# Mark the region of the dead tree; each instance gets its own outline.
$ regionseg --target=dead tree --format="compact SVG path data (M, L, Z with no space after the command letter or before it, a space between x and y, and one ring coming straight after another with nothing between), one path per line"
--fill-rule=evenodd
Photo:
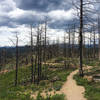
M31 83L33 83L33 37L32 28L32 24L31 26Z
M35 78L36 73L37 63L37 52L35 50L35 58L34 71L34 84L36 81L36 76ZM37 46L36 49L37 51Z
M55 52L56 53L56 57L59 57L60 55L60 46L59 45L60 43L59 36L56 41L56 45L54 46L57 48L54 48L58 50Z
M96 38L95 33L96 35L95 30L95 26L93 24L93 40L94 38L93 43L93 57L95 60L96 52L96 40L95 42Z
M19 59L18 54L19 56L18 47L18 43L19 39L17 33L16 35L16 66L15 73L16 71L15 78L15 86L17 86L18 82L18 67Z
M69 57L73 56L71 54L71 32L69 27L68 31L69 29L68 35L69 39L67 40L69 41L68 43L68 47L69 51L68 49L69 55Z
M45 30L44 43L44 61L46 64L46 49L47 45L46 47L47 43L46 45L47 39L47 21L45 21Z
M45 72L44 73L44 77L46 77L46 58L47 46L47 21L45 19L45 29L44 42L44 53L43 57L44 61L44 66L45 68L44 67ZM48 52L48 54L49 54L49 53Z
M40 81L42 77L42 28L44 27L41 26L40 32L39 36L40 34L39 43L40 48L39 46L40 50L39 48L40 56L39 54L40 58L39 60L40 68Z
M90 52L89 50L90 54L90 60L92 58L92 54L91 56L92 52L92 48L91 50L92 44L92 34L90 32L90 44L89 48Z
M85 53L86 55L85 48L85 33L84 31L83 40L83 56L85 59Z
M37 56L38 70L38 77L37 84L39 84L39 82L41 79L42 65L42 45L41 47L42 43L41 45L42 40L42 36L41 38L42 32L42 27L41 30L39 26L38 25L37 38Z
M74 49L75 41L75 31L76 33L75 28L75 23L73 26L72 39L72 57L74 57L75 56L74 52L75 54L75 47Z
M90 50L89 52L90 47L89 42L90 44L89 34L88 36L88 43L87 54L87 59L89 59L89 54Z
M99 40L99 51L98 49L99 53L99 61L100 59L100 17L98 15L98 28Z
M80 0L80 30L79 35L80 39L79 43L80 55L80 67L79 72L81 77L82 76L83 78L83 63L82 59L83 61L82 52L83 38L82 34L83 32L83 0Z
M15 57L16 55L15 59L16 57L16 61L15 72L15 86L19 85L18 84L18 73L19 61L19 47L18 49L19 45L18 47L19 43L19 37L17 32L15 35L16 42L13 41L13 40L9 38L10 40L13 44L15 46L16 52Z
M67 50L66 43L66 34L64 34L63 40L64 38L63 43L64 46L63 49L64 47L63 51L63 55L66 59L67 55L66 50Z

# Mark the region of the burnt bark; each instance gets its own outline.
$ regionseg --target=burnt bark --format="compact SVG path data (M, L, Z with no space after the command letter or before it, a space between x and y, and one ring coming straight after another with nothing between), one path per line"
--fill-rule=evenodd
M80 30L79 35L80 39L79 43L80 55L80 67L79 72L80 76L84 77L83 76L84 74L83 73L83 60L82 62L83 58L82 53L83 39L82 32L83 34L83 0L80 0Z

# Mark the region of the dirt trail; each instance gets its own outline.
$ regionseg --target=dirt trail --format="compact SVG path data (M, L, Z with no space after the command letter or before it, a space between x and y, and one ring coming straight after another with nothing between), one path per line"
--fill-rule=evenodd
M84 98L84 94L85 90L84 87L80 86L77 85L75 79L74 81L73 76L79 71L77 70L73 72L68 76L67 80L63 86L61 90L61 92L65 94L66 100L86 100L88 99Z
M65 94L65 100L87 100L84 96L85 88L81 86L79 86L77 85L75 80L73 78L74 75L77 74L78 70L76 70L72 72L67 78L67 80L62 87L60 91L56 91L56 95L57 94L63 94L61 93ZM85 70L89 70L93 67L90 66L88 66L83 69ZM52 92L49 92L47 93L53 96L55 93L54 91L50 91ZM35 99L38 93L34 93L36 94L32 94L31 97L31 98L34 97ZM46 93L44 91L42 94L43 97L46 97Z
M9 72L9 70L4 70L0 72L0 74L3 74Z

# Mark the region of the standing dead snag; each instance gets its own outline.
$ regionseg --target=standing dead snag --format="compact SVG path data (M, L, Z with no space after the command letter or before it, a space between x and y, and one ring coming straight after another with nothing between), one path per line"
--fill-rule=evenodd
M44 43L44 52L43 57L45 64L46 62L46 46L47 44L46 43L47 39L46 41L47 37L47 21L45 21L45 30Z
M39 40L40 50L39 48L40 56L39 54L40 58L39 60L40 70L40 79L41 81L42 69L42 25L40 31L40 36Z
M71 34L70 29L69 27L68 38L69 36L68 43L68 47L69 57L73 56L71 54Z
M47 21L45 21L45 34L44 47L44 59L43 57L45 65L45 70L44 77L46 77L46 55L47 45L46 47L47 43L46 45L47 39Z
M41 48L40 50L41 46L41 42L40 44L41 40L40 41L41 36L39 35L41 35L39 26L38 25L37 34L37 61L38 71L38 75L37 84L39 84L40 78L41 71L40 73L41 69L40 70L41 65L41 56L40 58L41 54L41 50L40 52Z
M98 15L98 28L99 40L99 61L100 59L100 17Z
M66 51L67 50L66 45L66 35L65 33L63 39L64 37L63 46L64 44L63 55L66 59L67 56Z
M92 34L90 32L90 37L89 41L90 39L89 50L90 54L89 52L90 55L90 58L92 58L92 54L91 56L92 52L91 46L92 44Z
M35 78L36 73L37 63L37 54L35 50L35 55L36 53L35 58L34 70L34 84L36 81L36 76ZM37 48L37 47L36 46L36 48Z
M16 33L15 36L16 42L15 42L11 39L9 38L15 47L16 51L15 57L16 55L15 59L16 57L16 61L15 74L15 83L14 83L16 87L18 83L18 73L19 61L19 49L18 51L19 47L18 49L19 40L18 33Z
M33 37L32 28L32 24L31 26L31 83L33 83Z
M65 52L67 52L66 41L66 34L64 34L64 42L63 40L64 44L63 42L64 46L63 48L64 48L63 52L63 56L66 58L67 57L67 53ZM67 66L67 62L65 60L64 62L65 70Z
M19 41L18 36L16 33L16 68L15 72L16 70L15 79L15 86L17 86L18 82L18 65L19 61L18 56L19 55L18 48L18 39Z
M74 23L73 27L72 40L72 57L76 56L75 55L75 46L74 48L75 42L75 25Z
M96 36L95 30L95 26L93 24L93 40L94 38L93 45L93 57L95 60L96 54L96 42L95 39L96 41L96 37L95 34Z
M79 72L80 76L83 76L83 67L82 69L83 65L82 59L83 57L82 56L82 52L83 38L82 34L83 32L83 0L80 0L80 27L79 38L80 38L79 42L80 56L80 67Z

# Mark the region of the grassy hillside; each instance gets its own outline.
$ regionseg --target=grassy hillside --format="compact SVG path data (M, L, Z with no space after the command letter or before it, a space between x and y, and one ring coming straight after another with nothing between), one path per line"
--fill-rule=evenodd
M31 74L31 68L31 67L29 66L25 67L19 68L18 75L18 86L15 87L14 84L15 75L15 71L14 70L7 73L3 74L0 75L0 100L31 100L31 97L30 99L31 94L33 94L38 91L40 94L43 91L47 92L50 91L54 90L56 94L56 92L57 91L59 91L67 77L73 69L69 69L65 70L64 68L60 69L58 68L52 69L48 68L46 72L47 74L48 72L47 76L47 80L41 80L39 85L38 86L35 82L35 84L31 84L30 82ZM64 96L65 95L57 95L55 94L52 98L56 98L57 99L51 99L54 100L58 100L57 98L61 98L61 100L63 100ZM45 100L40 96L38 95L37 100ZM38 98L42 98L43 99L38 99ZM53 81L55 82L52 82Z

